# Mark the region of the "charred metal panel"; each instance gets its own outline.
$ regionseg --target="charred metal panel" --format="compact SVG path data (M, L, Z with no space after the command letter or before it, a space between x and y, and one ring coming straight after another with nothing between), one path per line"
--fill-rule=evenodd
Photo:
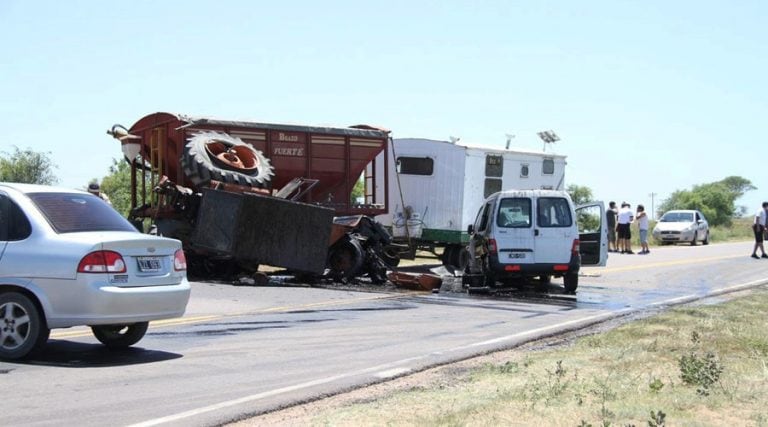
M254 262L303 272L320 273L324 271L334 213L332 209L255 194L241 194L209 189L204 189L196 225L191 240L194 247L206 249L221 254L230 255L237 260Z

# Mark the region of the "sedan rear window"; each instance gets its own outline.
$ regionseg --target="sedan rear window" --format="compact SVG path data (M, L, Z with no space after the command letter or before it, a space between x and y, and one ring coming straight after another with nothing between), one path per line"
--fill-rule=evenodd
M94 231L127 231L136 232L135 228L113 208L96 196L88 194L64 193L30 193L29 196L57 233L64 233Z

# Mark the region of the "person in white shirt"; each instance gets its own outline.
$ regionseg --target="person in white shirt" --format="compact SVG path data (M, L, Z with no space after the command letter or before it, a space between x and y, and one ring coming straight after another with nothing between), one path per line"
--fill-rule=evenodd
M617 230L620 252L621 253L633 254L634 253L631 249L631 232L630 225L633 220L633 213L630 208L630 204L623 202L617 217Z
M762 209L757 212L754 219L753 228L755 239L755 243L751 257L756 259L763 258L768 258L765 251L763 242L766 225L768 218L768 202L762 202ZM757 254L757 249L759 248L762 254L759 258Z
M644 205L638 205L636 218L638 225L639 234L639 238L641 246L641 250L638 254L647 254L650 252L648 246L648 235L649 221L648 216L644 210Z

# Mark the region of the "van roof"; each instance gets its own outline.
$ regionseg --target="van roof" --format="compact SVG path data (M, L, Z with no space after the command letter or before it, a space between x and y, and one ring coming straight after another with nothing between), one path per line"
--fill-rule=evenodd
M493 197L497 195L505 197L562 197L564 196L570 199L569 195L566 191L558 190L547 190L539 189L527 190L509 189L494 194L488 197Z

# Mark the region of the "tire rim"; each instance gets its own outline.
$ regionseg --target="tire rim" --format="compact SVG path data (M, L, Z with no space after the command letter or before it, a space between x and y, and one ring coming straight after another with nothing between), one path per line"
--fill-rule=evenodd
M1 305L0 308L0 346L6 350L14 350L22 346L28 340L30 333L30 318L27 312L21 305L11 302Z
M221 140L212 140L204 145L210 157L216 163L225 168L249 175L251 175L258 171L260 164L259 160L250 149L244 146L232 146Z

